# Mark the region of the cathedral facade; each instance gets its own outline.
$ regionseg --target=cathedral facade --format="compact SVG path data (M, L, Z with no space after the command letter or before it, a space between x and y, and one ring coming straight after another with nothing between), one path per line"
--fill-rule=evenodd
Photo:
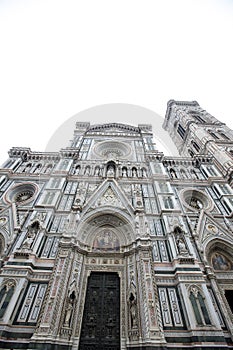
M9 157L0 170L0 262L0 349L82 350L223 349L233 349L233 191L232 187L233 159L233 132L226 126L200 107L196 101L185 102L170 100L168 104L163 127L171 136L179 152L179 157L166 156L155 148L151 126L145 123L137 126L115 123L99 125L77 122L71 144L58 152L33 152L28 148L13 147L9 152Z

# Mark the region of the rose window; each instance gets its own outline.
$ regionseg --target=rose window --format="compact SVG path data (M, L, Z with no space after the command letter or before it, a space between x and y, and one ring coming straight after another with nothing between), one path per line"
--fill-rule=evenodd
M10 203L14 202L17 203L23 204L28 202L33 199L38 190L38 186L36 184L32 183L24 183L26 184L20 183L22 184L18 184L10 188L8 192L6 193L5 200Z

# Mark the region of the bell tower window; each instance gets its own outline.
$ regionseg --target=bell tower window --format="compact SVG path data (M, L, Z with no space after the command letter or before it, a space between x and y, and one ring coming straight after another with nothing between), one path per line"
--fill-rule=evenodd
M180 125L182 124L179 124L177 130L178 133L183 140L185 133L185 129Z
M213 132L209 132L209 133L213 138L218 139L220 138Z
M199 152L200 148L200 146L195 142L192 143L194 149L198 152Z
M226 140L230 140L231 139L222 132L219 132L219 135Z
M204 123L205 123L204 119L200 116L198 112L194 111L190 111L189 113L195 120L196 118L196 121L203 124Z

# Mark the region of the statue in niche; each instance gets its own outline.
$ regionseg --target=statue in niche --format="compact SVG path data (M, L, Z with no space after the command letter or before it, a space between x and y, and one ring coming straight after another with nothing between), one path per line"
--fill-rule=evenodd
M132 170L132 175L133 177L137 177L137 170L138 169L134 168Z
M100 174L100 168L98 167L95 168L95 173L94 174L95 176L99 176Z
M127 171L126 167L125 169L124 167L122 170L122 175L123 177L127 177L128 176Z
M79 175L80 170L80 166L78 164L75 168L74 174L77 175Z
M35 221L30 225L28 227L28 234L27 232L26 238L23 243L21 248L24 250L32 250L31 248L35 238L40 228L40 226L39 221Z
M187 249L183 238L178 238L177 243L177 247L180 255L187 255L189 254Z
M107 176L110 177L114 177L115 173L115 170L113 166L111 165L110 165L107 170Z
M135 284L134 280L135 281L134 273L133 269L131 272L130 270L130 278L131 282L135 285Z
M178 251L180 255L187 255L189 254L188 250L186 246L185 239L183 236L183 232L179 226L177 226L174 230L175 237Z
M232 269L231 263L230 262L225 256L217 252L213 254L212 259L212 264L215 270L220 270L227 271Z
M25 250L31 250L31 247L34 240L34 236L33 236L29 234L28 234L22 245L22 249Z
M90 168L88 165L85 169L84 175L85 174L86 175L90 175Z
M66 308L65 318L64 325L65 327L69 327L70 326L70 322L73 310L75 298L76 298L74 290L69 296Z
M137 317L137 306L136 297L131 291L129 298L129 303L130 319L130 323L131 329L136 328L137 328L138 324Z
M141 170L142 174L142 177L147 177L147 174L146 169L142 168Z

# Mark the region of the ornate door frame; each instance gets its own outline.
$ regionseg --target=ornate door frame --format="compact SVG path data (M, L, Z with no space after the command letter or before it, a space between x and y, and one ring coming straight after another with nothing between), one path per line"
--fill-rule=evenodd
M93 258L86 257L85 261L83 263L83 271L81 291L79 298L79 304L78 308L79 310L77 319L76 332L77 339L79 343L83 318L85 302L86 292L87 292L88 278L92 272L106 272L117 273L119 277L120 285L120 346L121 350L125 350L126 348L127 321L126 302L126 269L125 258L118 259L116 258L107 258L103 257Z

